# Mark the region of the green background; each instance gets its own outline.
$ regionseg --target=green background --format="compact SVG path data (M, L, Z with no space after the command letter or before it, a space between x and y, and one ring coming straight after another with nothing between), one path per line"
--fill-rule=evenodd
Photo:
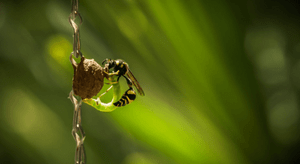
M93 58L100 63L106 58L119 59L126 61L145 92L146 96L140 96L131 104L109 113L102 113L83 103L82 125L86 133L85 145L88 163L132 164L179 163L295 163L299 161L300 121L299 100L300 78L299 2L295 0L284 1L234 0L185 0L80 0L79 11L84 20L80 29L82 53L86 58ZM35 0L27 1L0 1L0 159L1 163L74 163L75 142L71 134L73 111L73 105L67 97L72 88L73 71L68 57L72 51L73 31L67 19L71 11L71 1L54 0L42 1ZM127 89L125 79L120 80L123 93ZM108 102L112 96L110 92L103 100Z

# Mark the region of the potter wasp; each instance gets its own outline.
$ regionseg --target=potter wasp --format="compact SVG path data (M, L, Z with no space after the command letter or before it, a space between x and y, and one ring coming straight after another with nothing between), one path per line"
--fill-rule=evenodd
M114 76L114 75L118 76L117 80L118 81L109 83L109 84L118 83L120 77L124 77L126 80L127 84L129 87L129 88L123 95L120 100L114 103L113 104L118 107L124 106L131 103L131 102L135 100L136 96L136 94L132 86L132 84L135 86L138 92L141 96L144 96L145 95L143 90L131 71L127 63L120 59L114 60L110 59L105 59L102 63L106 68L107 66L109 71L109 69L113 69L113 73L104 72L110 76Z

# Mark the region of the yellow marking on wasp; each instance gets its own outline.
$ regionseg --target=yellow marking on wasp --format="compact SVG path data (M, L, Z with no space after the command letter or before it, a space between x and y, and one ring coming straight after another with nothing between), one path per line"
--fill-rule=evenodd
M128 105L129 104L134 101L132 100L127 96L126 97L128 101Z
M120 102L120 106L124 105L123 104L123 102L122 101L118 101Z
M117 65L119 65L119 61L117 59L116 64Z
M121 101L122 100L123 100L125 105L128 104L125 102L127 102L125 98L122 97Z
M127 94L131 94L135 95L135 92L133 90L129 90L127 93Z

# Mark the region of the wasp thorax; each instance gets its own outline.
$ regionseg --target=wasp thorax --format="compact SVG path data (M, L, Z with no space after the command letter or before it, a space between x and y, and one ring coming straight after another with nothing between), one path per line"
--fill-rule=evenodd
M76 63L73 58L72 64L74 69L73 86L74 95L75 94L79 96L83 99L87 98L91 98L99 93L103 86L104 76L104 68L103 68L93 59L86 59L82 56L81 61L77 66Z

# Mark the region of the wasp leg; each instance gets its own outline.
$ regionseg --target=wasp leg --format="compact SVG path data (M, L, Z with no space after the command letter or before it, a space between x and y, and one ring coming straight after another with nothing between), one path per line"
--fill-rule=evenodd
M103 72L109 76L107 79L111 81L111 78L109 78L115 75L119 75L119 69L117 72L109 73L108 73L105 71ZM112 82L106 83L104 84L110 84L108 85L113 84L119 83L118 82L119 80L119 76L118 79L116 82Z
M111 85L106 91L99 96L99 98L100 98L106 94L113 86Z
M106 83L104 84L117 84L118 83L121 76L119 76L117 80L118 81Z
M118 75L119 75L119 69L117 72L109 73L105 71L103 72L106 74L111 77L111 76Z

